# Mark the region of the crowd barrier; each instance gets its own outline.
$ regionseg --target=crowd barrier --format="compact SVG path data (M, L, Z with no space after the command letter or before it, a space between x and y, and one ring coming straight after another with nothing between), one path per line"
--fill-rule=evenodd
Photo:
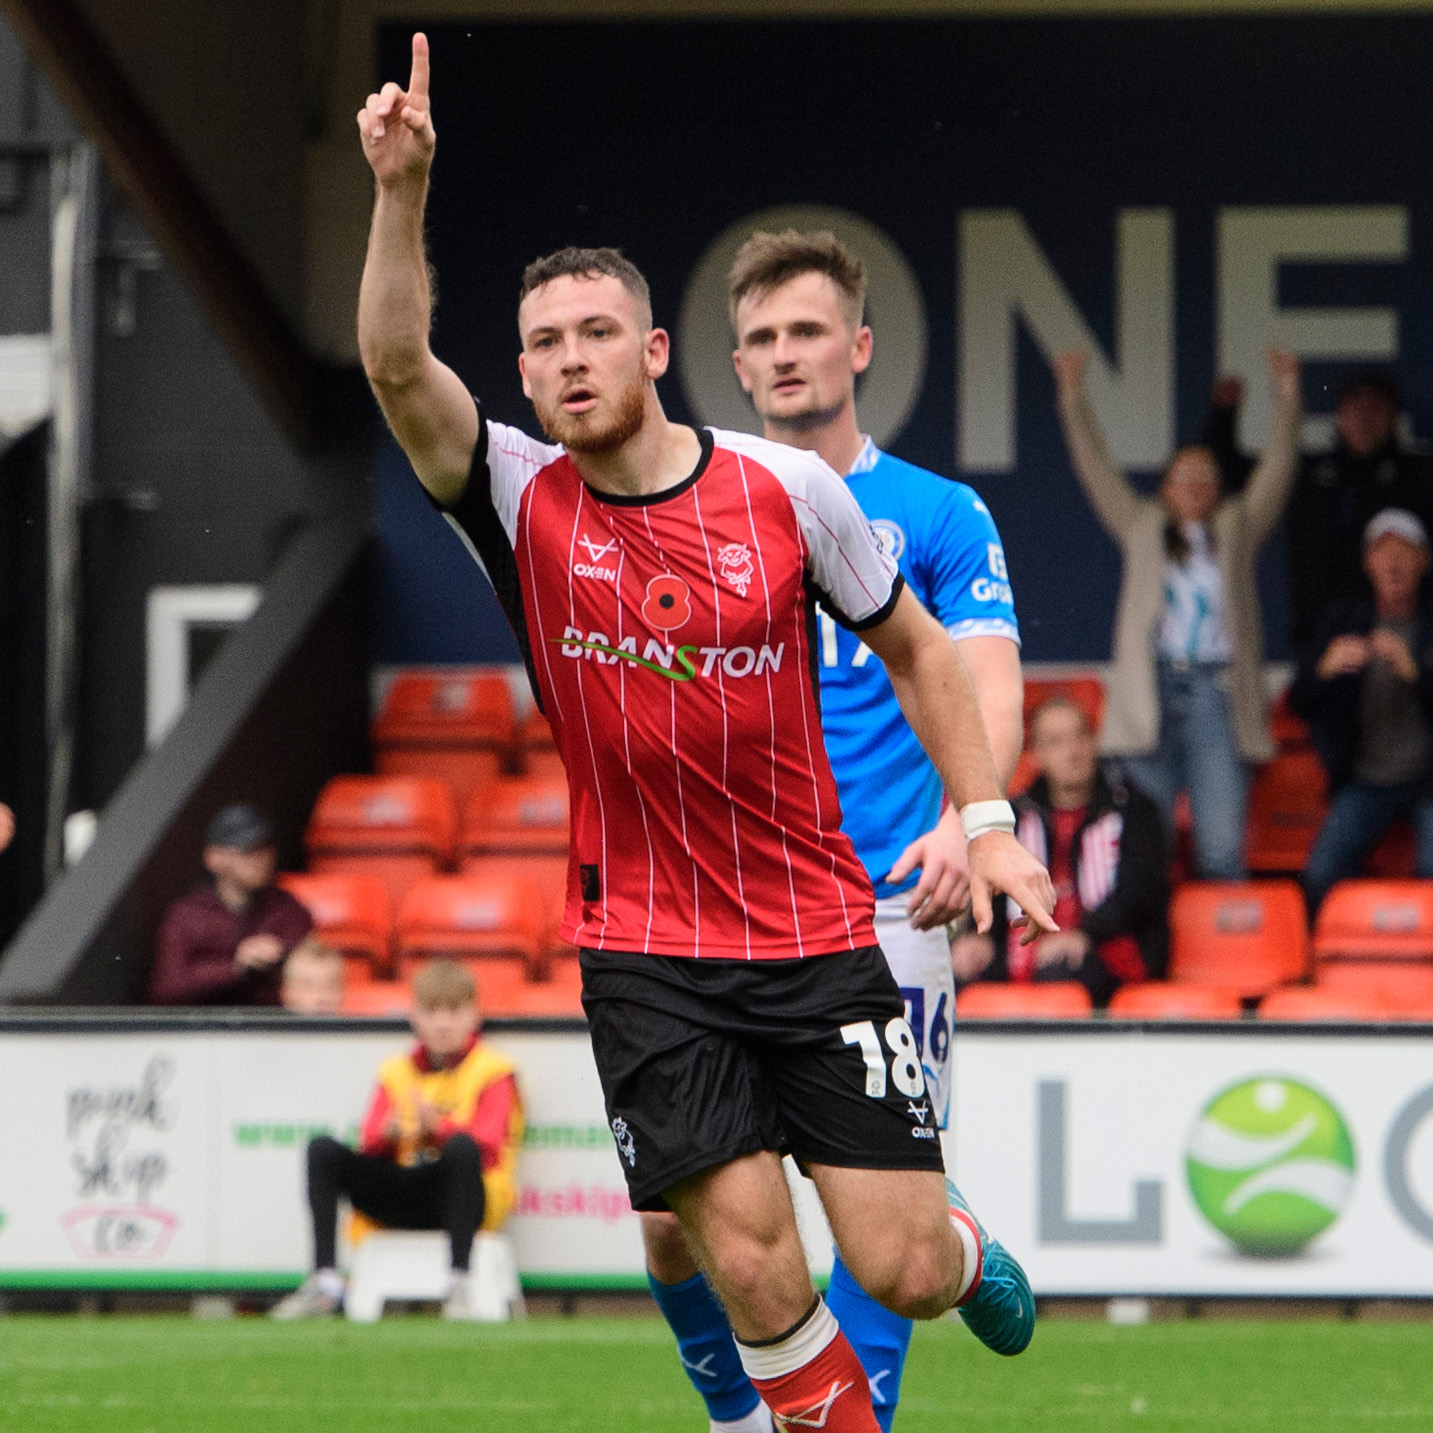
M945 1152L973 1204L1024 1261L1037 1293L1055 1295L1433 1296L1433 1028L1092 1023L967 1025L956 1037L955 1098ZM410 1041L398 1022L320 1021L257 1013L160 1016L138 1013L0 1015L0 1288L276 1289L297 1283L309 1258L302 1150L314 1132L354 1135L378 1062ZM512 1234L528 1287L643 1288L642 1250L581 1021L492 1022L488 1038L517 1062L529 1119ZM829 1269L829 1237L809 1185L793 1174L803 1231L816 1274Z

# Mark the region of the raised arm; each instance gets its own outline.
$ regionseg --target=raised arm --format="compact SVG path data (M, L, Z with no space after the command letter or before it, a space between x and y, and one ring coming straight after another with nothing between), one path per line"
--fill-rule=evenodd
M369 97L357 120L365 155L376 177L375 203L359 299L358 338L363 366L384 415L423 484L438 502L450 504L462 494L478 436L477 411L460 378L433 355L429 343L432 301L422 223L436 138L429 106L429 52L425 35L413 35L412 70L406 91L391 81Z
M1122 541L1135 520L1141 500L1111 456L1090 401L1085 381L1086 355L1077 349L1058 355L1053 365L1057 386L1058 409L1070 457L1076 473L1101 523L1117 542Z
M1256 544L1263 540L1282 514L1296 477L1299 458L1298 447L1301 421L1300 372L1297 358L1292 352L1270 349L1267 358L1274 389L1275 407L1268 442L1244 492L1245 513L1251 534Z

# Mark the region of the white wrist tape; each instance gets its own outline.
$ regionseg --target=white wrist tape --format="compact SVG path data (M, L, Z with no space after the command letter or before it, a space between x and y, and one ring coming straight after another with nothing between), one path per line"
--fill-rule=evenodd
M1011 805L1007 800L988 800L969 803L960 809L960 818L967 843L994 830L1013 834L1016 828L1015 814Z

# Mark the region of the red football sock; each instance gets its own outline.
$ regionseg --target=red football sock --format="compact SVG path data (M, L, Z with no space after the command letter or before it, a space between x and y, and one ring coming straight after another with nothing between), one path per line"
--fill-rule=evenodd
M776 1340L755 1345L736 1340L744 1369L772 1413L778 1433L809 1428L834 1433L880 1433L870 1398L868 1379L857 1356L819 1295L808 1313L792 1331Z

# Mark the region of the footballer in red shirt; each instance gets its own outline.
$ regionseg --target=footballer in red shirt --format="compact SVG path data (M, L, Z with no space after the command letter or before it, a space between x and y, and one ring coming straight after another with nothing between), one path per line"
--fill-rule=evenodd
M571 784L572 858L563 935L581 949L584 1006L616 1144L636 1209L672 1209L729 1312L745 1368L779 1424L875 1433L862 1366L812 1287L780 1158L790 1151L813 1178L850 1271L880 1302L909 1317L932 1318L962 1304L967 1324L998 1352L1019 1352L1033 1331L1034 1304L1019 1266L982 1230L945 1176L918 1052L872 926L873 890L847 839L821 737L813 643L816 605L857 631L880 659L967 829L973 911L988 929L992 889L1010 894L1037 928L1053 929L1053 891L1044 868L1014 840L971 684L946 633L907 589L842 480L814 454L744 435L696 430L667 420L655 387L670 358L641 273L613 249L564 250L527 267L519 300L520 372L547 442L491 420L429 347L431 304L422 221L434 144L426 39L417 35L409 84L370 95L357 123L378 184L357 324L364 367L386 417L426 490L482 562L516 631L537 700L550 720Z

